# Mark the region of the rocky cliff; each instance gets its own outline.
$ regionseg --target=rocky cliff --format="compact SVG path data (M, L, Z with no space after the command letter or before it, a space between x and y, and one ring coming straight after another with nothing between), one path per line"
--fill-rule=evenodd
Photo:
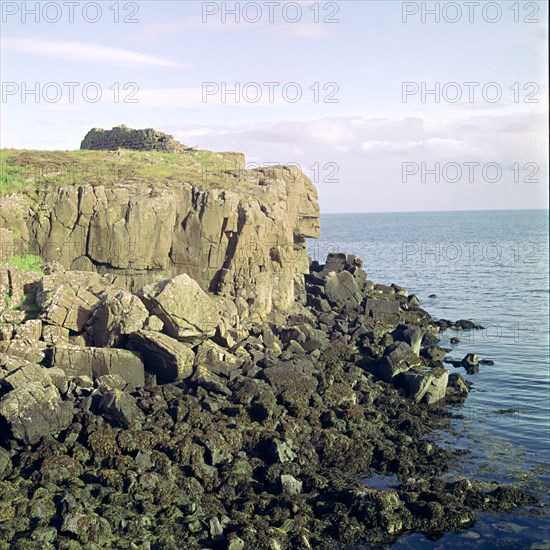
M20 254L33 253L62 264L65 268L96 271L108 275L116 285L133 290L153 281L185 273L195 279L203 289L233 298L243 317L263 317L274 308L285 310L304 295L303 275L308 271L308 260L304 238L319 235L319 213L316 188L298 168L280 166L267 169L245 170L242 162L227 163L226 159L180 154L176 160L187 168L182 174L178 164L162 178L151 179L136 168L129 177L112 182L82 181L60 184L55 179L37 191L0 197L0 235L4 249L11 247ZM147 165L164 162L160 153L133 153L132 159L120 159L130 165L129 160L147 161ZM2 253L9 257L10 249Z

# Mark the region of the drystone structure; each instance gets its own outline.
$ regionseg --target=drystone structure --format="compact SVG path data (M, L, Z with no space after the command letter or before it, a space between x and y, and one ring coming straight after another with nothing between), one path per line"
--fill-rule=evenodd
M93 128L87 133L81 144L80 149L87 150L110 150L125 149L145 151L159 151L176 153L192 150L177 141L172 136L151 128L145 129L131 129L124 125L120 125L109 130L105 130L100 128Z

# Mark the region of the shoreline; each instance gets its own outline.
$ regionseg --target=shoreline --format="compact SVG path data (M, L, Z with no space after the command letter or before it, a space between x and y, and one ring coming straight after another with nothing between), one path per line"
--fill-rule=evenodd
M214 343L205 350L206 370L195 364L193 376L165 385L148 384L132 393L108 386L117 380L72 380L65 394L79 409L69 425L29 446L12 439L8 466L2 451L4 506L14 510L17 527L10 540L56 542L60 548L70 548L71 541L121 548L211 547L216 548L333 548L338 545L387 544L403 533L423 532L433 537L471 526L480 510L503 512L522 504L535 504L535 498L513 487L463 480L443 481L439 478L458 458L428 438L433 429L445 429L452 415L445 403L461 403L468 392L460 376L453 376L445 400L437 399L444 352L436 348L436 324L404 288L370 283L356 256L330 255L325 267L314 263L306 280L307 304L286 315L274 313L265 325L255 323L235 348ZM396 475L401 483L396 489L374 490L357 481L373 475ZM430 371L438 373L420 399L436 399L432 405L415 402ZM231 356L245 359L236 369ZM45 511L42 517L34 515L36 506ZM408 374L417 384L403 383ZM14 505L22 494L32 495ZM1 539L9 534L0 526Z

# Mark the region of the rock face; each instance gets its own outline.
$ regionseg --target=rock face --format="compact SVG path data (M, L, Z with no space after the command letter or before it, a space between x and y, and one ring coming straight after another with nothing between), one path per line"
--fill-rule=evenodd
M81 149L96 150L115 150L119 148L137 150L155 150L169 152L182 152L188 150L189 148L176 141L172 136L151 128L139 130L130 129L123 124L110 130L104 130L100 128L93 128L87 133L80 146Z
M55 260L66 268L108 274L112 282L123 289L134 290L152 282L185 273L197 282L202 289L240 300L244 315L261 318L274 309L285 310L305 298L303 276L310 269L304 238L319 236L319 213L316 188L298 168L281 166L255 170L233 169L226 183L214 183L207 179L217 169L205 165L196 182L120 182L110 185L77 184L46 188L38 199L16 195L0 198L0 228L4 229L2 239L21 254L33 253L51 261ZM61 291L56 300L58 306L49 315L56 324L78 326L86 322L83 314L76 318L63 319L63 310L78 300L85 312L92 306L89 295L81 295L75 288Z

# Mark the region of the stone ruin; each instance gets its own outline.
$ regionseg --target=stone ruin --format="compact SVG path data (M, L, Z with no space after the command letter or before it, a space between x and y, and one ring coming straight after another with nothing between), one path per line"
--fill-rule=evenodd
M123 124L115 127L110 130L105 130L101 128L93 128L86 135L80 145L80 150L104 150L113 151L119 149L125 149L145 151L160 151L172 153L189 152L194 149L180 143L172 136L156 130L152 128L142 129L131 129Z

